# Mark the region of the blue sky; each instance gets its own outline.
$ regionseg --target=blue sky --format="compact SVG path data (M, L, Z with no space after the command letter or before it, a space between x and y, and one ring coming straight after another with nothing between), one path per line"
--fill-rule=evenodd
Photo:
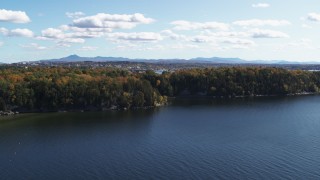
M320 0L301 1L277 0L258 1L254 0L190 0L186 1L170 0L157 1L151 0L85 0L79 1L69 0L48 2L37 0L31 1L9 1L1 2L0 9L0 62L12 62L56 58L77 54L81 56L108 56L136 58L173 58L216 57L237 57L249 60L280 60L303 61L320 61Z

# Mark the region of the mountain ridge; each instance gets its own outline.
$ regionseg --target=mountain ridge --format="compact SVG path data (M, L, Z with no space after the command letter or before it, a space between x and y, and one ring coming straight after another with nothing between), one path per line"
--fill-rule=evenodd
M39 60L33 61L28 61L31 62L39 62L43 63L48 62L83 62L87 61L94 62L118 62L116 61L123 62L127 61L130 62L138 62L161 63L198 63L221 64L320 64L320 62L309 61L303 62L292 61L284 60L245 60L240 58L234 57L229 58L217 57L199 57L188 59L173 58L169 59L158 59L136 58L114 57L111 56L107 57L100 56L92 57L83 57L76 55L78 54L73 54L68 56L60 58L50 59ZM6 64L1 62L0 62L0 64ZM27 61L23 61L21 62L25 62Z

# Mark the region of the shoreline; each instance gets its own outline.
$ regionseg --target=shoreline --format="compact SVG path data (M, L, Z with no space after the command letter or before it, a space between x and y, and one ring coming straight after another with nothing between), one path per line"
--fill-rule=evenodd
M265 95L252 95L234 96L216 96L198 95L185 95L170 97L168 97L168 99L183 98L205 98L222 99L230 99L247 98L251 98L268 97L287 97L300 96L315 95L319 95L320 93L318 92L303 92L301 93L294 93L286 94L280 95L282 94Z
M4 111L0 111L0 117L13 116L21 114L42 113L58 113L79 112L98 112L119 111L140 110L145 109L143 110L151 109L160 108L171 104L170 101L180 98L193 98L191 99L198 98L202 98L223 99L231 99L250 98L271 97L295 97L313 95L319 95L319 93L305 92L301 93L298 93L282 95L256 95L250 96L252 95L246 96L235 96L231 97L231 96L227 97L221 96L212 96L198 95L194 95L178 96L168 97L169 101L164 104L160 105L158 104L155 106L138 107L132 108L121 108L114 106L113 106L109 108L97 108L77 109L68 109L48 110L31 110L25 111L27 110L21 111L10 110Z

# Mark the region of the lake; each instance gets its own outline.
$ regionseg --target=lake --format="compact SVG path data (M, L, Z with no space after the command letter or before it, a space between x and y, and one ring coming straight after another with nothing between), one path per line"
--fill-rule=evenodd
M12 117L0 117L0 179L250 179L320 179L320 96L301 96L299 97L277 97L227 100L199 99L175 99L171 105L151 110L103 112L30 114L25 114Z

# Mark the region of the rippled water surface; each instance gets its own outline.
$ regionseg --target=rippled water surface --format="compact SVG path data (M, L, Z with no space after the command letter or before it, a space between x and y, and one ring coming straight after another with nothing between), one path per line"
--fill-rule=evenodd
M127 112L70 113L28 114L11 117L0 117L0 179L249 179L320 179L320 96L303 96L303 97L240 99L235 100L183 99L176 99L172 105L154 110L143 110Z

